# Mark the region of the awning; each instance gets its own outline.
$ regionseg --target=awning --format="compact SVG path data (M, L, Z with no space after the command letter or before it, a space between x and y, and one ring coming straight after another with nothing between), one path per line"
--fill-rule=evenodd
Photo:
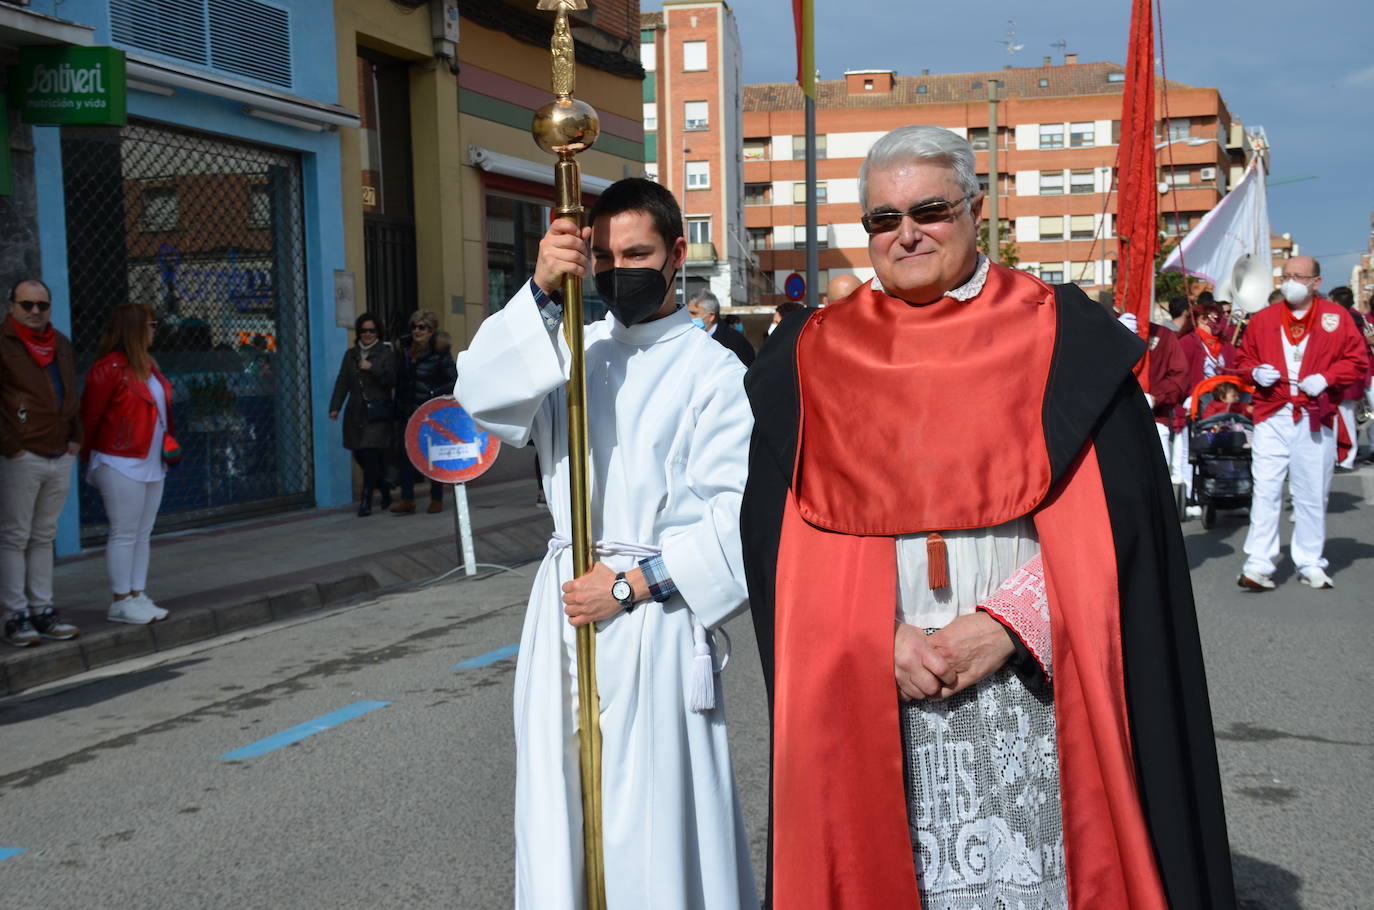
M127 57L127 78L131 89L148 91L160 88L170 90L183 89L242 103L247 114L308 130L322 131L346 127L357 128L360 124L360 115L339 105L324 103L283 92L230 79L214 74L129 53Z
M550 157L546 162L541 163L514 156L496 152L474 145L468 145L470 163L474 166L489 172L552 186L554 181L554 158ZM581 178L581 188L584 193L598 195L606 190L614 181L583 174Z
M65 45L88 46L94 44L94 28L30 11L6 3L0 5L0 46L15 47Z

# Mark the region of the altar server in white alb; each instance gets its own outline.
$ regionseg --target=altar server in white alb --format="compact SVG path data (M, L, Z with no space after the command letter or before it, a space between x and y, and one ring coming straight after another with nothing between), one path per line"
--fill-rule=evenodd
M1285 301L1268 306L1252 317L1239 354L1238 373L1254 382L1253 496L1249 530L1243 547L1247 557L1237 581L1241 587L1262 592L1276 587L1271 577L1280 553L1279 523L1285 475L1292 498L1294 517L1290 551L1300 582L1316 589L1331 589L1334 583L1325 571L1325 514L1336 457L1337 404L1345 388L1362 381L1368 368L1368 349L1350 314L1338 305L1317 295L1321 269L1314 258L1300 255L1284 262L1280 289Z
M516 780L516 907L525 910L570 910L584 906L576 704L575 627L594 621L601 715L605 883L610 910L727 910L759 907L729 756L719 678L714 672L716 628L746 607L738 518L752 424L739 358L695 328L687 311L674 302L673 279L686 258L681 213L671 194L652 181L630 178L608 187L590 213L590 229L557 219L541 241L534 277L496 314L488 318L458 362L457 399L487 431L516 446L535 441L556 531L531 592L520 644L515 686ZM565 384L570 363L558 290L566 273L592 278L611 314L585 331L593 531L599 561L587 575L572 581Z

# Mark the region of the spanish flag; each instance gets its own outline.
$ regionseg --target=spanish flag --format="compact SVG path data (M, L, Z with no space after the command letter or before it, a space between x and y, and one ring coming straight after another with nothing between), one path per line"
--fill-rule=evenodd
M814 101L816 96L815 86L814 23L813 0L793 0L794 22L796 34L798 69L797 80L804 94Z

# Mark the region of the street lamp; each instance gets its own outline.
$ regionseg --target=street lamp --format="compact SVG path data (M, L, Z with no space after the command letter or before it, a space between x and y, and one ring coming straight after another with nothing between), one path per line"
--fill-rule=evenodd
M688 188L687 163L687 157L692 151L687 145L684 137L684 143L682 153L683 183L682 190L682 203L685 211L687 201L686 192ZM686 306L688 302L687 293L687 260L684 259L681 282L682 288L682 305ZM690 250L690 238L688 238L688 250Z

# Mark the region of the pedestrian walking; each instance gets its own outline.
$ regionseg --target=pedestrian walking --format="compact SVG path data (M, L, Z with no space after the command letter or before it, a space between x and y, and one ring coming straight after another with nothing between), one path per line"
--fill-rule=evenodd
M571 910L583 906L583 851L578 757L576 627L595 622L600 717L606 895L608 907L668 910L755 910L759 907L713 666L713 631L746 605L739 545L739 506L751 420L743 391L744 368L735 355L700 332L674 300L672 274L684 266L687 248L680 209L670 193L653 181L629 177L606 188L589 214L590 229L556 219L540 242L534 277L497 313L487 318L458 362L457 397L477 422L510 445L535 441L556 531L531 592L516 668L515 906L520 910ZM568 357L557 293L564 275L592 276L611 315L585 329L589 436L596 485L590 518L599 560L585 576L573 580L565 386Z
M24 648L45 638L63 640L78 636L77 627L61 619L53 603L53 545L59 516L69 490L73 466L82 438L74 354L71 342L50 323L51 293L43 281L29 277L16 283L9 293L9 312L0 328L0 578L0 608L3 612L3 641Z
M399 413L398 428L402 428L419 407L433 398L452 394L457 376L456 366L449 347L439 339L437 315L431 311L416 311L409 319L409 336L398 339L396 344L397 374L396 397ZM399 514L410 514L416 510L415 487L419 474L411 462L405 446L403 433L398 432L398 471L400 487L400 499L389 511ZM436 513L442 510L443 490L445 485L430 479L428 513Z
M173 435L172 388L149 351L158 322L153 308L140 304L120 304L109 312L97 350L97 359L88 372L81 401L81 418L84 430L88 481L100 491L109 523L106 551L107 572L112 598L106 619L115 622L145 624L163 619L169 614L145 593L151 552L150 538L162 498L168 463L181 457Z
M394 351L382 338L383 325L380 319L370 313L364 313L355 320L356 344L344 353L336 379L329 409L329 419L338 420L342 411L342 438L344 447L350 451L362 474L362 491L357 513L361 517L371 515L372 491L380 489L382 510L391 507L391 496L383 475L386 451L391 446L398 412L393 394L396 383L397 369Z
M1333 588L1324 555L1326 506L1337 454L1337 405L1342 389L1364 381L1369 367L1369 348L1347 310L1316 293L1321 281L1319 262L1310 256L1288 258L1282 269L1282 303L1271 304L1251 319L1239 353L1238 374L1254 383L1253 499L1244 550L1247 556L1237 580L1241 587L1259 591L1274 589L1272 577L1280 551L1279 523L1284 479L1288 481L1294 516L1290 552L1301 582L1316 589Z
M1187 559L1150 411L1132 372L1145 346L1073 284L1050 287L1026 272L991 264L976 248L983 199L969 142L942 128L912 125L880 137L860 170L858 191L875 279L838 306L790 316L776 331L746 380L756 422L742 516L749 591L772 707L771 888L775 908L1012 907L1233 907L1235 899L1213 734Z

